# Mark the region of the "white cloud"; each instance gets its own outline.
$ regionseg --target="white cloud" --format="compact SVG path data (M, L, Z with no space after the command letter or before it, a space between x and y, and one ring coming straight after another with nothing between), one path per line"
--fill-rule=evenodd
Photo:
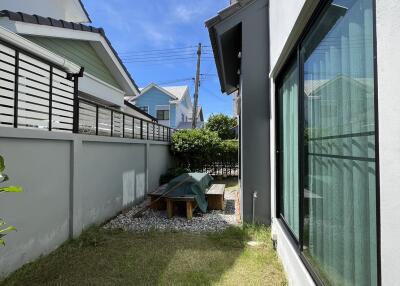
M159 26L155 26L153 22L142 22L140 23L142 30L141 28L141 32L150 43L154 46L169 46L173 45L174 41L173 37L167 31L163 31Z
M175 7L175 16L180 20L184 22L189 22L197 12L193 9L189 9L188 7L182 5Z
M173 12L173 13L175 20L179 20L176 22L183 22L187 23L200 18L202 18L207 11L207 5L196 5L181 4L177 5L174 5Z

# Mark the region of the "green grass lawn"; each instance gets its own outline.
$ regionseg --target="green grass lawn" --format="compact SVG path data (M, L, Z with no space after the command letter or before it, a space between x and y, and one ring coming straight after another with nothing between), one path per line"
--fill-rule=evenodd
M49 255L34 262L26 265L1 282L0 285L61 285L176 285L280 285L287 285L282 267L272 247L270 237L270 230L262 226L246 226L244 227L233 227L219 234L193 234L181 232L165 232L133 233L118 231L108 231L97 227L90 229L82 234L79 239L68 242ZM238 190L237 179L230 178L216 180L217 183L225 183L227 192ZM246 243L252 240L262 242L257 246L250 246Z
M51 254L25 266L0 283L2 285L152 285L286 285L284 273L270 242L270 234L269 229L262 227L233 227L220 234L199 235L180 232L156 232L139 234L119 231L108 231L97 228L93 228L87 231L78 239L65 244ZM246 245L248 240L256 240L264 243L255 247Z

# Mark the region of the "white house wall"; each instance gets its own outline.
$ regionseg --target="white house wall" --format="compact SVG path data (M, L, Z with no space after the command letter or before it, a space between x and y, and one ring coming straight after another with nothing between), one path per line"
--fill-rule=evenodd
M17 12L23 12L29 14L36 14L41 16L45 16L63 20L68 21L80 23L89 22L89 20L86 15L79 2L79 0L1 0L1 9L4 9Z
M115 88L112 86L98 79L93 76L86 74L81 78L79 78L79 91L83 92L103 101L107 102L111 105L116 105L121 107L124 106L124 92Z
M275 77L289 56L291 51L308 21L310 16L315 8L317 1L311 0L287 0L285 1L270 1L270 50L271 70L270 103L271 119L270 138L276 138L275 121ZM297 254L297 251L288 234L283 227L281 222L276 216L276 170L277 166L276 161L276 148L275 139L270 140L271 174L271 204L272 226L272 232L277 240L278 252L287 274L290 285L315 285L310 275Z
M399 87L398 89L400 58L399 48L400 44L400 35L399 31L400 25L399 19L400 11L400 2L397 0L376 0L377 48L377 55L378 61L377 65L378 89L379 138L380 174L380 199L381 221L381 259L382 285L399 285L400 277L400 249L399 245L400 233L400 194L399 190L400 180L400 165L399 161L400 155L400 119L399 121L400 108Z
M319 2L318 0L287 0L283 1L273 0L270 3L269 11L270 19L270 46L271 74L275 76L284 63L306 25L312 14Z

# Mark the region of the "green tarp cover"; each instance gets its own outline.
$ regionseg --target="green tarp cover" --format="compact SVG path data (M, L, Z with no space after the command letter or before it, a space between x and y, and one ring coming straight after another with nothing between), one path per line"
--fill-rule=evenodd
M166 197L177 197L194 196L200 210L204 213L207 211L208 204L206 200L205 193L206 189L210 186L213 179L209 174L205 173L185 173L175 178L169 182L166 191ZM178 187L174 190L171 190L176 186ZM181 184L178 186L176 185Z

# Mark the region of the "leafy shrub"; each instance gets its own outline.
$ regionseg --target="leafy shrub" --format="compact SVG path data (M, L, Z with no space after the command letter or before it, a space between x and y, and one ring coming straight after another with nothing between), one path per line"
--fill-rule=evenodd
M217 114L215 115L211 115L208 120L206 126L207 129L217 132L219 137L223 140L235 139L235 128L238 124L237 119L223 114Z
M160 184L168 182L171 179L184 173L201 169L205 166L209 166L215 163L222 163L237 164L238 158L239 145L237 140L221 140L218 136L216 132L205 129L192 129L188 130L182 130L175 132L172 136L171 152L174 156L176 167L175 169L170 169L168 173L160 177Z
M238 162L238 158L239 146L238 140L225 140L221 142L219 149L219 161L222 162L227 162L236 163Z
M9 226L5 228L2 228L5 224L4 220L0 218L0 245L5 245L5 241L2 238L6 236L8 232L13 231L17 229L13 226ZM9 180L9 177L5 174L3 172L5 169L4 159L1 155L0 158L0 183L2 183ZM7 187L0 187L0 193L5 192L22 192L22 188L18 186L9 186Z
M206 129L190 129L186 130L181 130L177 131L172 135L171 150L174 156L178 167L189 168L192 166L207 164L213 161L218 157L220 149L221 141L217 133Z

